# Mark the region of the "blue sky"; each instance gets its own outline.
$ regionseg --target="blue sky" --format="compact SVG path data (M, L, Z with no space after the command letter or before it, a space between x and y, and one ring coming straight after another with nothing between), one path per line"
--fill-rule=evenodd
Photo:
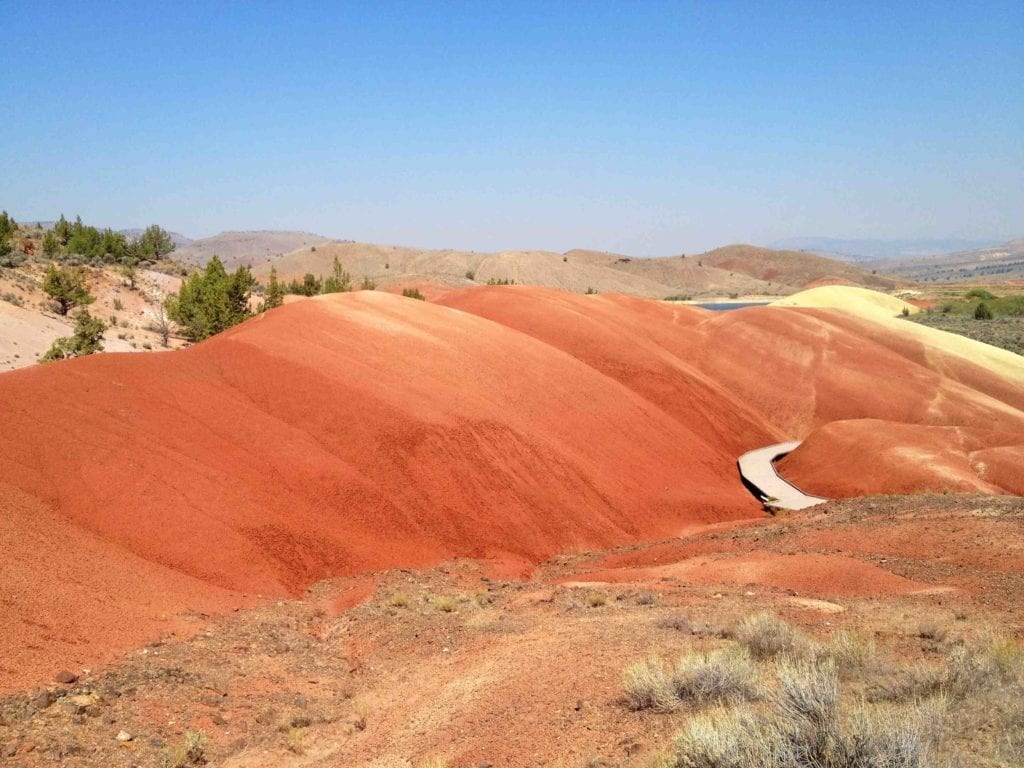
M0 58L5 106L0 125L0 205L17 217L54 218L60 211L102 225L130 227L154 222L195 237L227 229L303 229L341 238L412 245L476 249L592 247L642 255L692 252L731 242L765 243L788 236L1005 238L1024 235L1024 3L728 3L582 2L56 3L0 1Z

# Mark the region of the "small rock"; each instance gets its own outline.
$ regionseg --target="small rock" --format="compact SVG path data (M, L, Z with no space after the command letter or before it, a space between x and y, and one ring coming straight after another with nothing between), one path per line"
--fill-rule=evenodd
M20 749L21 754L29 754L35 750L35 744L32 742L25 742Z
M116 740L120 742L129 742L132 740L132 736L127 731L121 730L116 736Z
M312 725L312 721L309 717L305 716L296 716L291 719L291 727L296 728L303 728L308 727Z
M582 710L583 706L583 701L580 699L578 699L575 704L574 709L577 712Z
M211 718L211 720L214 724L219 726L223 726L227 724L227 722L223 716L219 713L214 713Z
M5 746L3 753L5 757L14 757L17 753L18 749L18 745L13 742Z
M158 737L151 737L148 742L150 746L157 749L161 749L165 747L165 743L164 740Z
M45 689L37 693L33 701L34 706L39 710L47 709L53 702L53 697L50 691Z
M78 680L78 676L69 671L65 670L58 673L54 678L55 682L63 684L73 684Z
M294 702L297 707L304 709L308 707L308 700L306 696L300 693L296 694Z

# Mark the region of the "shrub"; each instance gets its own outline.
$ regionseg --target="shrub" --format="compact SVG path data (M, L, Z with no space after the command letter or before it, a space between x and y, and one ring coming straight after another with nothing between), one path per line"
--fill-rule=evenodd
M456 607L454 599L448 596L438 596L433 599L432 603L437 610L446 613L450 613L455 611Z
M106 324L100 319L92 316L84 308L77 313L74 335L70 337L62 337L55 340L49 350L40 358L41 363L89 355L103 350L103 334L106 329Z
M662 712L672 711L680 704L676 694L671 674L667 666L661 659L651 657L631 664L625 671L623 686L627 704L633 710L653 709Z
M930 750L937 738L942 712L941 704L929 704L911 711L861 705L844 717L840 710L838 684L832 663L787 662L780 665L780 687L762 717L747 711L716 711L692 719L676 739L676 766L691 768L875 768L928 768L934 765Z
M178 324L185 336L192 341L200 341L241 322L251 316L249 308L249 298L256 283L247 267L240 267L229 276L218 257L214 256L202 272L196 271L182 283L178 294L169 296L165 303L167 316Z
M977 305L974 314L974 318L977 320L991 320L993 316L991 311L987 304L983 301Z
M467 270L465 273L465 277L466 279L471 281L475 281L475 272L472 270Z
M368 290L372 291L376 289L376 282L368 276L363 276L360 286L360 290Z
M784 653L796 656L805 655L810 649L810 641L790 624L770 614L761 613L743 618L734 628L732 634L737 641L748 648L751 654L758 659L770 658Z
M977 298L983 301L990 301L996 298L992 293L985 289L981 288L971 288L965 295L967 299Z
M844 630L835 633L832 637L826 652L834 661L838 670L842 672L847 672L865 669L875 657L876 647L873 639L864 639L852 631Z
M706 654L689 654L680 658L673 671L672 678L673 689L678 698L701 704L716 702L733 702L757 698L756 671L747 648L736 646Z
M124 306L120 299L116 298L113 301L113 309L116 311L124 311Z
M931 640L938 642L943 642L947 636L947 630L935 621L927 621L920 624L917 631L917 636L922 639Z
M409 603L408 597L404 593L398 592L390 596L388 603L391 607L402 608L408 607Z
M402 296L409 298L420 300L425 300L425 296L416 288L405 288L402 292Z
M594 608L605 606L607 602L607 597L603 592L590 592L586 597L586 602L589 607Z
M788 719L806 722L818 729L824 729L837 715L839 703L839 692L838 675L834 661L827 659L820 661L796 661L784 659L778 664L778 690L774 699L778 709Z

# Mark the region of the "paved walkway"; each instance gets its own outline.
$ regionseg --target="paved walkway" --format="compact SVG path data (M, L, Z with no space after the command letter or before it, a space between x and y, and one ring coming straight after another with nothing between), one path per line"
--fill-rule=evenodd
M792 510L803 509L826 502L827 499L806 494L781 477L775 469L774 462L791 452L800 445L802 441L792 441L772 445L748 452L739 457L738 462L741 477L745 485L770 507Z

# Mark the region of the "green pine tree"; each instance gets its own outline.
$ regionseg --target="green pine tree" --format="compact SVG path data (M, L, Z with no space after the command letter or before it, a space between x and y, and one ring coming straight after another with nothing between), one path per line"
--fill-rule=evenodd
M85 279L81 270L66 268L58 268L52 264L44 275L43 290L53 299L57 302L59 314L66 316L71 309L78 305L91 303L95 299L89 293L85 283Z
M335 255L332 266L332 274L323 283L322 292L325 294L352 291L351 275L343 269L337 256Z
M269 280L262 308L264 310L272 309L283 305L284 289L278 279L276 267L272 265Z

